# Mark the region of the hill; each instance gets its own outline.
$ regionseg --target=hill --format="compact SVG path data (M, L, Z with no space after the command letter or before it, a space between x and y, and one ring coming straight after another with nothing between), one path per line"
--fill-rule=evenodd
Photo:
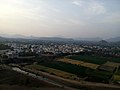
M107 39L107 41L112 42L119 42L120 41L120 37L115 37L113 38Z
M96 37L94 38L75 38L75 40L84 41L98 41L102 40L102 38Z
M109 43L105 40L102 40L97 43L103 44L107 44Z

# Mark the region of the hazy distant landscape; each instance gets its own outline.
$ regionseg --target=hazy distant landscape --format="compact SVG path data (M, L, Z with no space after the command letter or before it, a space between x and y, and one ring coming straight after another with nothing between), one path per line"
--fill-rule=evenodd
M2 77L2 73L1 76L1 84L7 84L8 86L12 84L13 85L18 85L14 87L9 87L14 89L15 88L19 87L19 85L20 85L24 86L22 87L28 89L28 87L33 87L33 89L37 87L44 88L49 89L47 88L65 89L91 89L96 89L98 90L98 88L103 89L106 87L110 89L119 89L120 71L120 44L117 42L108 42L104 40L96 41L84 41L65 38L57 38L53 37L49 38L50 37L44 37L35 39L11 38L7 38L1 37L0 42L0 56L1 70L0 72L10 76L10 78L7 76ZM33 77L38 83L34 85L31 81ZM21 79L16 82L13 79L17 77ZM21 75L17 76L17 73L21 73ZM15 76L11 75L16 72ZM31 76L31 79L27 78ZM3 86L0 87L3 88Z
M33 40L39 40L37 41L42 40L55 41L82 41L95 42L99 42L103 40L105 40L107 42L112 42L119 43L120 41L120 37L116 37L107 39L97 38L69 38L55 37L39 37L31 36L17 35L11 35L13 36L5 35L1 35L0 40L2 41L9 40L7 39L16 40L14 39L18 40L23 39L24 41L24 39L28 40L26 39Z
M0 90L120 90L120 0L0 0Z

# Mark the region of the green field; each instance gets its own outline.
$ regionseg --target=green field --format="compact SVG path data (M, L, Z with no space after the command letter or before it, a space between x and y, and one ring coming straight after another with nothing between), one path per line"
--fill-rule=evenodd
M117 70L116 75L120 75L120 67L119 65L118 72Z
M91 77L91 80L102 82L102 81L106 82L110 82L109 81L112 76L112 73L111 72L101 71L97 70L94 70L90 71L92 70L87 70L86 73L89 74L87 75Z
M100 71L96 69L96 70L81 66L75 65L68 63L67 63L56 61L52 62L43 62L38 64L48 67L57 69L63 71L71 73L76 75L82 78L85 77L90 77L90 81L101 82L109 82L109 80L112 76L112 73L111 72L101 71Z
M38 63L41 65L52 68L60 70L71 73L77 75L81 77L85 77L86 75L86 70L89 69L89 68L81 66L79 66L75 65L62 62L56 61L52 62L46 62Z
M120 81L120 75L114 75L114 81Z
M102 64L106 63L108 61L120 63L120 58L108 57L95 56L85 55L82 55L78 56L72 56L68 57L68 58L76 60L83 61L87 62L101 65Z
M65 78L70 79L75 79L77 76L73 74L59 70L47 67L39 65L29 65L24 67L27 67L25 68L31 69L35 71L41 71L49 73L53 75L54 75Z
M115 73L114 78L115 83L116 81L120 81L120 65L118 69L119 70Z

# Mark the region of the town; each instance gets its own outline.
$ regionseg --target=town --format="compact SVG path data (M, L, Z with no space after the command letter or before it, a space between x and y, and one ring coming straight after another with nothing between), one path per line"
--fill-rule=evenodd
M120 0L0 0L0 90L120 90Z
M99 86L99 82L100 83L106 87L111 88L117 88L120 84L120 46L113 43L99 43L95 42L83 43L77 41L71 42L64 42L66 41L61 42L49 41L44 41L46 42L39 41L39 44L38 42L33 44L31 42L27 43L19 42L5 42L0 44L0 60L1 66L2 68L7 67L11 68L10 67L14 70L18 72L18 68L19 69L23 70L29 73L34 73L35 75L46 77L46 78L54 80L55 83L57 83L63 87L67 89L68 89L67 86L74 88L82 87L86 88L90 87L89 86L93 88L97 87L104 88L101 86ZM77 84L73 83L72 82L73 86L70 86L65 84L66 82L71 84L72 81L68 82L67 80L71 80L75 81L80 85L75 85ZM66 80L62 81L64 82L58 83L58 81L62 79L58 78L61 77ZM43 74L41 75L41 73L45 73L44 72L49 74L50 75ZM58 77L56 79L55 75L56 76ZM81 83L84 82L84 84ZM93 84L96 83L96 85ZM53 76L48 76L51 75ZM88 85L86 84L89 83Z
M3 44L7 46L5 50L0 50L0 55L4 57L11 58L16 58L22 56L20 55L26 56L24 55L28 56L43 55L43 54L50 55L48 54L53 55L65 55L80 54L93 54L107 56L120 57L120 47L118 46L107 46L106 44L106 46L94 44L92 45L77 44L71 43L73 44L65 43L61 43L63 44L58 43L54 43L50 42L52 43L35 44L29 44L13 43L4 43L6 44Z

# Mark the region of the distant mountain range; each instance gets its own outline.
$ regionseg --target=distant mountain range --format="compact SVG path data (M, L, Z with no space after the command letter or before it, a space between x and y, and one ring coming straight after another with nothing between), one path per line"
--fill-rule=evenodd
M1 38L7 38L20 39L29 39L42 40L54 40L61 41L61 40L66 41L69 40L67 41L74 40L72 38L68 38L54 37L40 37L30 36L26 36L18 34L14 35L0 34Z
M27 41L27 40L32 41L30 40L34 41L32 40L40 41L38 40L49 41L73 41L75 40L71 38L67 38L53 37L40 37L28 36L18 35L16 36L15 34L15 37L11 36L5 36L7 37L1 36L0 37L0 41L22 41L20 40L24 41L22 40Z
M106 42L120 42L120 37L116 37L108 39L105 40L104 39L97 37L98 38L73 38L75 39L71 38L67 38L55 37L40 37L30 36L18 35L20 34L12 35L0 34L0 40L14 39L26 39L39 40L43 40L56 41L76 41L74 40L81 41L89 41L100 42L98 41L103 42L103 40L104 40L104 44Z
M30 39L31 36L27 36L18 34L12 35L4 34L0 34L1 37L8 38L19 38L26 39Z
M97 37L95 38L75 38L75 40L86 41L100 41L104 39Z
M97 43L101 44L107 44L109 43L105 40L102 40Z
M76 38L76 40L85 41L99 41L104 40L108 42L119 42L120 41L120 37L116 37L107 39L103 39L98 37L96 38Z
M120 42L120 37L116 37L108 39L105 41L112 42Z

